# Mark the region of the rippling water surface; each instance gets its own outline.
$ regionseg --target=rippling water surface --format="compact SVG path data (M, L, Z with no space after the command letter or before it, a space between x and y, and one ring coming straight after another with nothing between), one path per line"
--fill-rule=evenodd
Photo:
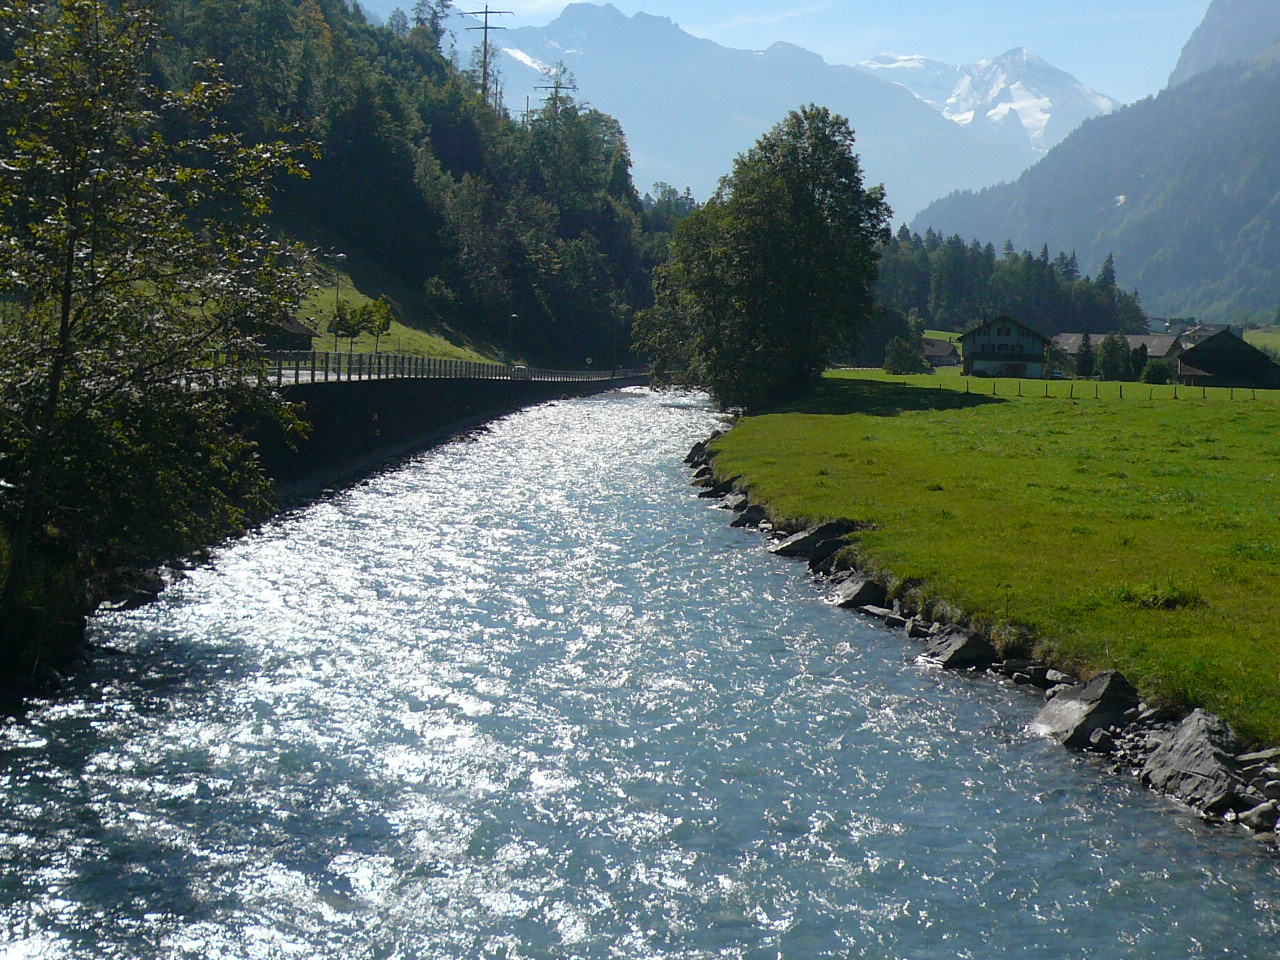
M1026 733L1034 704L1021 692L916 666L902 638L825 605L800 566L764 555L759 537L728 529L726 515L691 497L678 460L715 420L697 401L633 392L535 407L286 517L224 550L148 609L99 619L95 638L122 650L84 678L78 693L0 731L0 956L100 958L902 958L1273 958L1280 954L1280 866L1231 829L1207 829L1131 784Z

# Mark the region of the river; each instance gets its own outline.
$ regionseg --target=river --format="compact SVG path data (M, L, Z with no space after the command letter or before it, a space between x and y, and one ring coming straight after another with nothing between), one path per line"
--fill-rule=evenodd
M114 648L63 697L0 729L0 958L322 958L408 960L435 958L752 958L939 958L1273 958L1280 955L1280 864L1236 829L1208 827L1125 778L1027 733L1035 702L1023 691L918 665L903 637L826 605L801 565L768 556L758 535L729 529L726 514L693 497L679 460L716 419L697 399L635 390L529 408L290 513L222 549L147 609L98 617L93 639Z

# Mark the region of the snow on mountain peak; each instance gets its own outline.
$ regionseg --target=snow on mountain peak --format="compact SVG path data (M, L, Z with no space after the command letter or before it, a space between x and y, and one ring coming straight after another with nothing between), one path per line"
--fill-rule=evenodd
M883 53L860 64L858 68L903 87L961 126L981 121L1010 136L1028 139L1037 150L1044 153L1086 119L1113 111L1120 105L1110 98L1097 93L1027 49L1018 46L994 58L967 65L954 66L920 56Z

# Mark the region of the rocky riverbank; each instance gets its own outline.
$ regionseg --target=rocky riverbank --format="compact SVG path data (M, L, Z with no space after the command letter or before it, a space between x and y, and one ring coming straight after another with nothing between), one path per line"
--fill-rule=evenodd
M796 530L773 524L766 504L753 502L738 477L720 476L714 466L713 437L694 445L685 460L702 495L735 514L732 526L754 529L771 538L770 552L806 562L815 579L828 591L828 603L875 618L923 645L919 657L942 668L982 674L1032 690L1046 701L1031 722L1032 729L1074 751L1090 754L1140 779L1147 786L1191 808L1206 820L1239 824L1270 845L1280 845L1280 749L1247 752L1226 721L1201 709L1186 711L1144 703L1135 687L1118 671L1071 672L1053 664L1017 655L1027 644L990 636L968 616L943 602L923 599L907 584L896 583L861 556L852 537L864 525L844 518Z

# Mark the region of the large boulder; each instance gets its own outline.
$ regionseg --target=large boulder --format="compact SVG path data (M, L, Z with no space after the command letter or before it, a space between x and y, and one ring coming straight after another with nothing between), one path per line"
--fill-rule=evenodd
M954 626L949 626L934 634L926 643L923 656L949 669L962 669L987 666L998 659L998 653L990 642L984 638Z
M1139 695L1132 685L1119 671L1106 671L1085 684L1078 684L1060 692L1041 710L1032 723L1032 728L1038 733L1055 738L1069 748L1082 750L1090 748L1090 737L1095 730L1125 726L1125 714L1139 706Z
M828 601L834 605L846 608L860 608L866 605L879 605L884 603L887 597L886 589L880 584L867 578L855 577L840 584L830 596Z
M768 514L764 506L757 504L747 506L730 524L731 527L737 528L758 526L768 520Z
M1184 719L1150 755L1143 766L1141 777L1145 784L1208 814L1219 814L1246 806L1239 795L1243 787L1236 758L1240 750L1240 744L1230 726L1216 715L1197 709Z
M807 529L783 540L770 547L771 552L784 557L808 557L818 545L830 540L841 538L857 529L858 525L850 520L841 519L827 522Z

